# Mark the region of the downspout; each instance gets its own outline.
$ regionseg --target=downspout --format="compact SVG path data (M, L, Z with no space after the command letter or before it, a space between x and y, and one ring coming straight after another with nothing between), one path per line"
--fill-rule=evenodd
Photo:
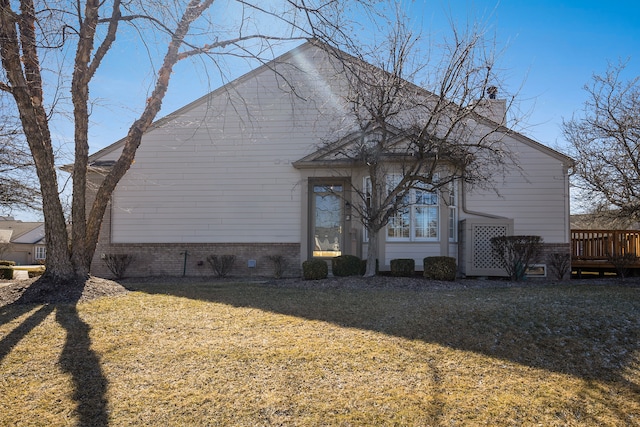
M183 272L182 277L185 277L186 275L186 270L187 260L188 252L186 249L182 254L184 255L183 268Z
M509 219L509 218L501 216L485 213L474 211L467 209L467 196L466 187L464 183L461 183L461 207L463 212L468 215L472 215L477 216L494 219Z
M574 166L570 164L565 164L563 167L565 185L564 189L565 193L565 207L564 205L566 219L565 224L565 236L570 246L572 242L571 223L571 203L570 180L570 168Z

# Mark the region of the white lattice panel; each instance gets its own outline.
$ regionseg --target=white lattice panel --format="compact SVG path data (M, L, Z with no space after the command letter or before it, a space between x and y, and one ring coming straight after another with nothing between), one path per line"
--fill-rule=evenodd
M483 219L468 219L461 221L460 231L461 230L460 246L461 272L466 276L505 276L506 274L492 254L490 239L494 237L512 235L513 233L513 220L507 219L501 219L485 218Z
M500 268L500 265L493 255L490 242L491 238L499 236L507 236L508 226L506 225L478 225L473 228L473 258L473 269L493 269Z

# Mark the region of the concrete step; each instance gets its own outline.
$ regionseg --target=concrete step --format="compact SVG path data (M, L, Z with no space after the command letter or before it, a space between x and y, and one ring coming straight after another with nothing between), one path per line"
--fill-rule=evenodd
M14 270L13 274L13 278L16 279L27 279L29 278L28 271L22 270Z

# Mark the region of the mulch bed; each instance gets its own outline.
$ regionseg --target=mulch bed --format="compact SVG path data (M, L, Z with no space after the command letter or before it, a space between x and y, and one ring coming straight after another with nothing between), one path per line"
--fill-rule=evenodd
M59 304L84 302L103 297L112 297L125 294L129 291L117 282L110 280L92 276L83 283L67 283L61 284L37 278L7 281L0 281L0 306L11 304L39 304L54 303Z

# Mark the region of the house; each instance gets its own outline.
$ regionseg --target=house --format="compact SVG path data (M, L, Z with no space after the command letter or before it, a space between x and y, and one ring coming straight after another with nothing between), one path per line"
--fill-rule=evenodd
M126 273L131 276L176 275L212 275L212 270L206 261L207 255L236 255L233 275L270 275L273 270L268 257L274 255L285 257L288 275L299 275L303 260L349 254L365 257L370 244L353 207L353 190L366 185L366 172L353 166L340 167L340 159L327 148L326 141L342 141L349 136L348 130L338 134L336 123L342 123L344 112L339 75L329 66L326 52L310 41L155 122L144 136L133 164L115 190L106 213L92 267L93 275L110 276L103 260L106 254L132 254L137 258ZM393 258L413 258L420 270L424 256L455 256L463 276L504 275L489 250L489 240L492 236L518 234L543 236L546 252L569 253L569 171L571 159L519 133L504 128L504 141L519 159L518 168L497 179L500 191L471 189L459 183L446 197L432 197L428 203L428 234L416 235L413 213L406 215L406 234L393 220L380 235L377 256L381 270L388 270ZM89 156L94 181L99 179L120 154L124 141L119 141ZM500 110L500 100L487 100Z
M46 247L44 237L44 222L23 222L12 217L0 217L0 259L14 261L18 265L30 265L43 263L46 257Z
M571 229L576 230L576 229L583 230L587 229L592 230L636 230L640 229L640 223L631 219L622 217L614 211L610 212L602 212L575 214L572 214L570 218Z

